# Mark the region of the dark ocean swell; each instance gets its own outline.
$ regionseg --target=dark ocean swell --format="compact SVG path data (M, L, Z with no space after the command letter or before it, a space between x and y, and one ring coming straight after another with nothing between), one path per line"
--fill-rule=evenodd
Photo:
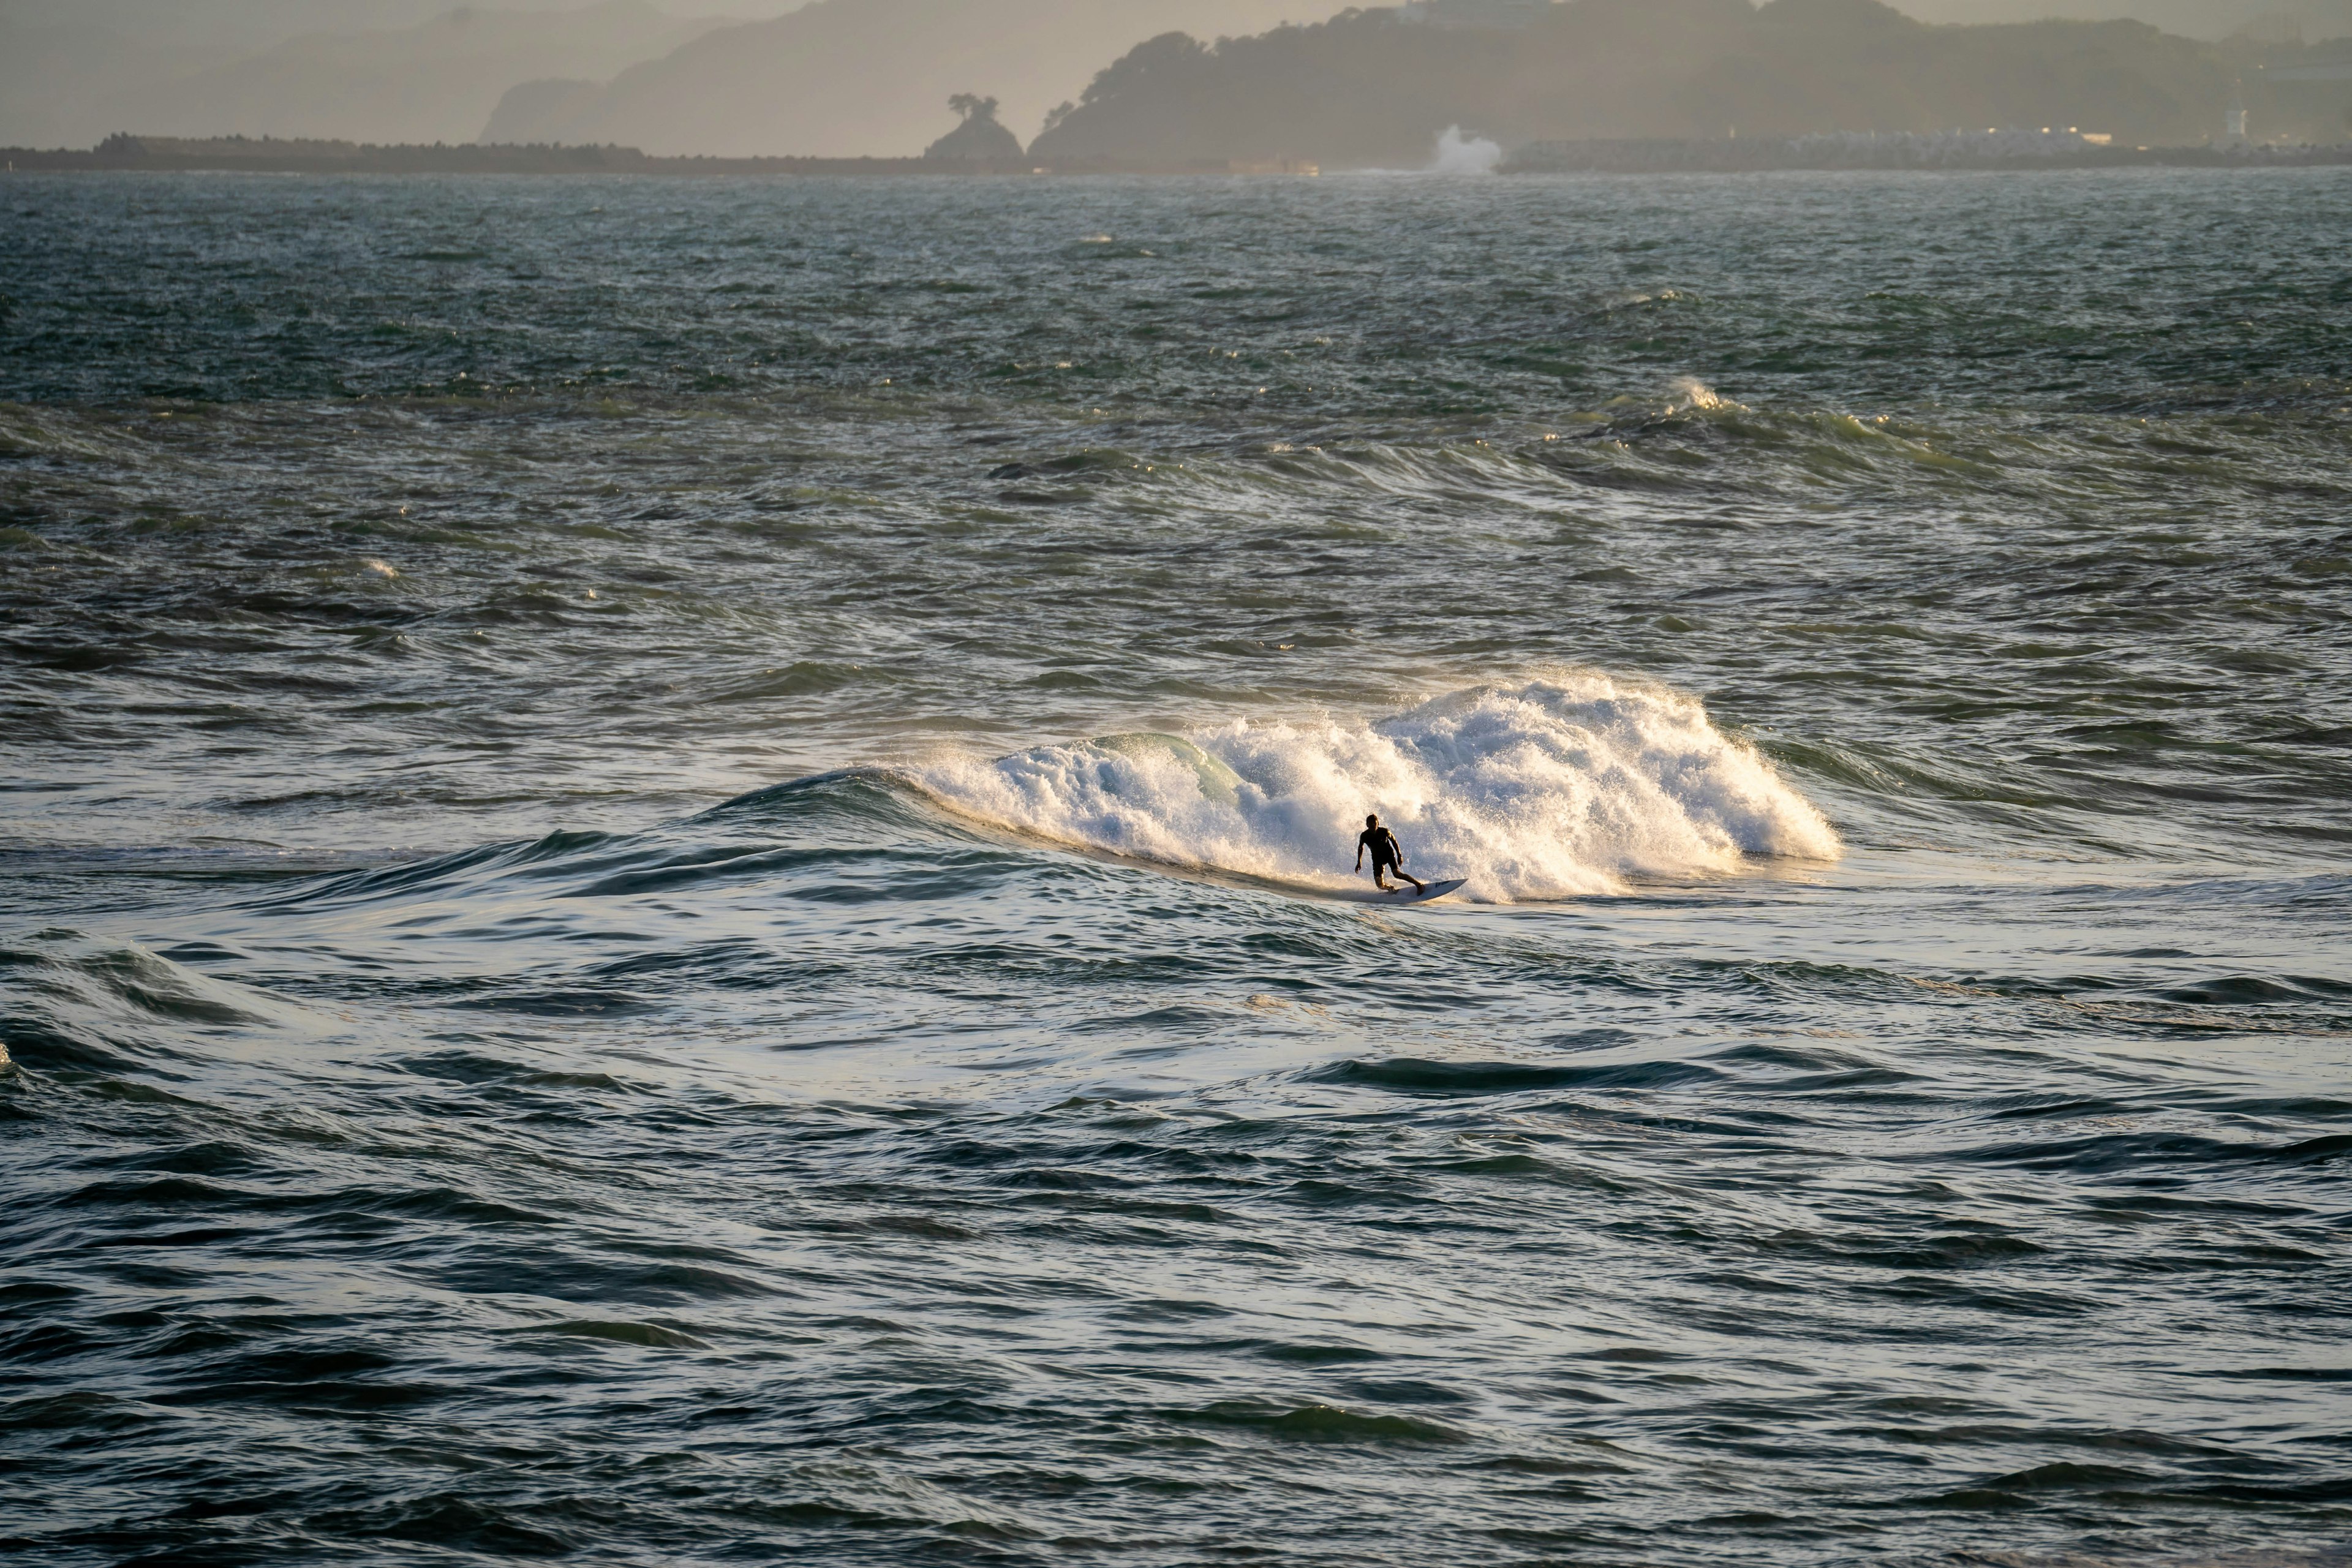
M2343 171L1751 178L715 181L16 177L0 200L0 1547L40 1563L943 1563L2328 1564L2352 1531L2347 1367L2352 736ZM1351 851L1369 811L1456 898L1363 904Z

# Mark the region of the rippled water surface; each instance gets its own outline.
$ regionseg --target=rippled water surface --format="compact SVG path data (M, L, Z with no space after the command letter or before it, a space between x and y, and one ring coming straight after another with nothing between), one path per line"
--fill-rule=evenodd
M2352 1535L2352 178L2314 172L1543 180L678 182L15 176L0 193L0 1544L41 1563L1769 1563L2341 1562ZM1349 902L1354 830L1375 809L1457 898L1414 909Z

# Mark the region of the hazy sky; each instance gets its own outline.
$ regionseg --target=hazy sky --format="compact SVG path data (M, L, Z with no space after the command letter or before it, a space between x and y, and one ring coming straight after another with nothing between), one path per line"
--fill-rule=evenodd
M410 27L459 7L466 0L0 0L0 29L15 24L74 29L108 28L151 50L169 50L184 58L226 59L303 34ZM2191 37L2221 38L2263 16L2300 18L2306 35L2318 37L2352 30L2352 0L1889 0L1896 8L1932 22L2012 22L2053 16L2095 19L2130 16ZM801 9L807 0L642 0L677 17L767 18ZM597 0L474 0L483 9L562 11L594 4ZM1299 21L1318 20L1342 8L1349 0L1301 0L1283 15ZM1150 14L1155 0L1066 0L1074 16L1115 5ZM50 64L27 62L36 78L54 72ZM11 85L5 61L0 61L0 86ZM0 105L0 122L18 118Z
M199 35L284 36L305 31L408 26L453 8L458 0L0 0L0 18L48 22L73 21L145 30L179 37ZM1897 0L1897 7L1940 20L2012 20L2039 14L2159 16L2168 22L2208 18L2216 28L2252 8L2243 0ZM803 0L652 0L661 8L679 16L771 16L798 8ZM591 0L491 0L496 8L549 10L572 9ZM1328 4L1303 4L1302 15L1341 8L1338 0ZM2293 0L2281 0L2275 9L2293 10ZM1069 0L1075 9L1090 0Z
M464 0L0 0L0 20L55 25L101 26L144 36L153 42L218 44L264 42L308 32L410 26L458 7ZM658 8L678 16L771 16L799 8L806 0L649 0ZM478 0L484 9L558 11L576 8L593 0Z

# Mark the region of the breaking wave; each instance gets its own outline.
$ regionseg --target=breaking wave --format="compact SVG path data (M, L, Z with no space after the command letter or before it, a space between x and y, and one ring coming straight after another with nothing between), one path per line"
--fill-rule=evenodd
M1459 125L1450 125L1439 135L1433 165L1434 173L1450 175L1483 175L1495 174L1503 161L1503 150L1497 142L1486 137L1465 133Z
M1346 886L1363 815L1375 811L1396 830L1417 876L1466 878L1470 897L1509 902L1620 890L1627 880L1732 872L1753 857L1833 858L1841 850L1835 831L1753 747L1719 731L1695 697L1595 672L1579 672L1517 686L1485 686L1452 692L1381 721L1241 721L1187 736L1139 732L1034 748L1002 758L942 760L916 772L918 784L960 811L1045 837L1141 858L1322 886Z

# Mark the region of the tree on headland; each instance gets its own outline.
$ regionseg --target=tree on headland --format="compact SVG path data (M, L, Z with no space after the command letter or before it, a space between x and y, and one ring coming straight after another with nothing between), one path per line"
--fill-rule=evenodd
M959 126L926 149L926 160L967 163L1004 163L1020 161L1024 156L1021 142L998 121L999 99L961 92L950 96L948 107L961 118Z

